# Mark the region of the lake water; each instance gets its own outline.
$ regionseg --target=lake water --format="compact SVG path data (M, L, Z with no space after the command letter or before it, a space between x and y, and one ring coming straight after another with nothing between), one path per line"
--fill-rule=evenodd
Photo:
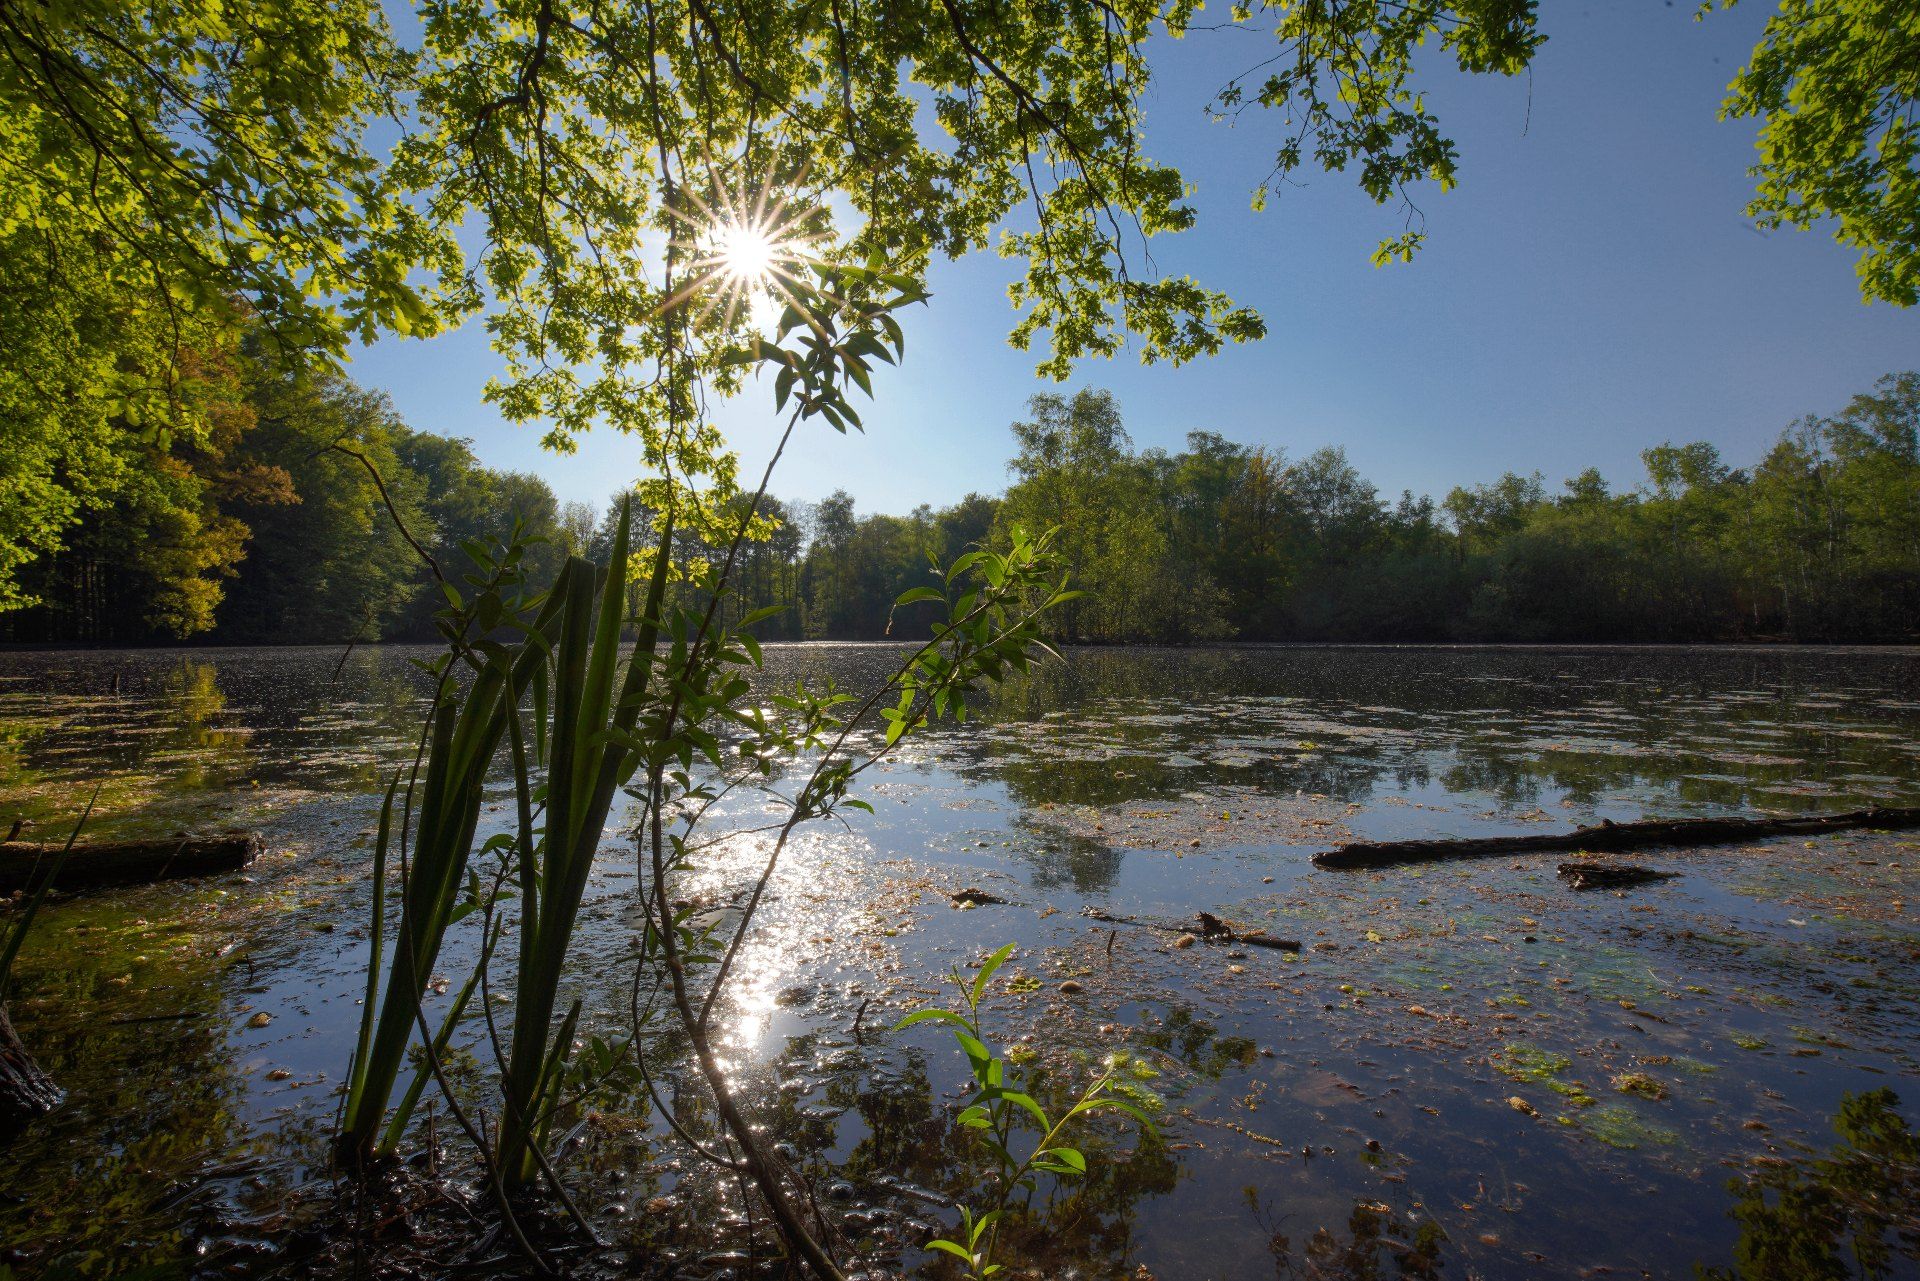
M1553 830L1602 818L1808 812L1920 802L1920 652L1739 649L1226 648L1076 651L863 777L875 815L811 833L786 859L726 1020L725 1044L768 1127L823 1184L843 1252L884 1274L948 1275L914 1244L978 1182L952 1121L965 1063L936 1030L885 1030L987 949L1018 942L990 1022L1052 1083L1119 1046L1153 1063L1164 1104L1157 1138L1096 1130L1087 1181L1042 1191L1015 1242L1032 1276L1140 1278L1692 1276L1695 1264L1746 1277L1802 1277L1810 1258L1919 1277L1920 839L1872 832L1633 856L1679 877L1619 894L1570 891L1549 854L1363 872L1314 869L1310 854L1344 840ZM323 1146L359 1012L371 823L383 781L410 756L425 689L411 650L288 650L0 655L0 829L20 817L42 840L60 838L99 783L91 836L239 825L262 829L270 851L249 873L67 900L45 911L23 956L13 1016L23 1038L71 1094L67 1107L0 1154L0 1246L21 1275L256 1275L305 1257L320 1237ZM585 1117L564 1154L583 1209L637 1272L713 1279L752 1271L717 1227L740 1211L639 1103ZM594 1026L617 1033L629 1008L635 854L613 824L582 913L576 986ZM887 646L769 646L766 680L875 685L899 655ZM1174 924L1206 911L1305 944L1301 953L1177 944L1175 932L1102 924L1087 909ZM713 847L682 894L717 903L751 879L765 848L745 835ZM665 1036L648 1055L671 1093L685 1066ZM722 823L751 828L768 810L752 795L723 806ZM442 966L457 988L472 940L456 940ZM1005 901L962 910L950 895L971 887Z

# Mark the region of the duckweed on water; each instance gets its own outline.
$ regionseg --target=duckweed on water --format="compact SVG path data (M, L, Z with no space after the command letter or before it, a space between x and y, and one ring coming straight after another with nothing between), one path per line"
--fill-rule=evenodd
M1517 1081L1544 1083L1571 1066L1571 1058L1524 1043L1514 1043L1506 1046L1495 1056L1494 1063L1504 1073Z
M1638 1072L1628 1072L1616 1076L1613 1081L1614 1088L1620 1093L1631 1094L1654 1100L1664 1099L1667 1095L1667 1087L1656 1079L1644 1073Z
M1679 1142L1678 1132L1650 1123L1628 1105L1610 1105L1591 1109L1583 1114L1577 1123L1591 1136L1616 1149L1631 1150L1649 1145L1672 1146Z

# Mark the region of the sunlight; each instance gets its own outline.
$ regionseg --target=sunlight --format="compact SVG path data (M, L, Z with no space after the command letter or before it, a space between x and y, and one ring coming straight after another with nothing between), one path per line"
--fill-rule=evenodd
M721 269L734 281L743 286L766 288L776 259L782 248L767 231L758 226L729 222L719 227L714 236L714 255Z
M688 194L688 211L675 213L684 229L682 244L690 247L688 278L662 306L667 309L693 300L703 313L718 308L723 326L731 327L739 317L755 330L770 328L821 244L832 236L822 214L809 206L793 206L786 197L772 190L728 192L712 203Z

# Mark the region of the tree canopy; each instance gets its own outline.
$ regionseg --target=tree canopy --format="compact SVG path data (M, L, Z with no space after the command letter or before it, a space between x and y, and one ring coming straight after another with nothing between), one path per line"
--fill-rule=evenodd
M1722 113L1729 118L1760 118L1759 159L1752 172L1759 186L1749 212L1761 226L1809 228L1830 219L1840 242L1858 250L1862 296L1910 307L1920 296L1920 10L1906 0L1782 0L1750 62L1733 82Z
M1148 152L1141 121L1156 42L1188 36L1198 0L873 0L447 0L407 7L366 0L259 0L250 4L0 3L0 325L12 338L1 361L0 609L23 605L18 567L59 547L84 505L101 503L118 432L166 449L210 442L218 429L190 376L248 331L284 363L330 362L379 333L427 336L482 315L509 372L486 392L509 418L540 424L557 450L597 423L637 434L651 476L705 496L686 521L727 507L736 470L702 405L737 388L750 312L715 245L728 228L752 231L793 279L803 258L884 266L909 297L936 258L991 248L1022 263L1011 337L1057 379L1079 358L1133 347L1145 361L1190 359L1265 332L1262 317L1205 283L1151 272L1150 240L1195 225L1188 180ZM1349 171L1376 201L1406 203L1417 185L1456 182L1457 149L1424 95L1434 74L1519 74L1545 39L1533 0L1241 0L1231 21L1269 34L1275 52L1256 69L1230 68L1217 111L1259 117L1274 139L1272 172L1250 176L1255 201L1302 166ZM1914 16L1900 0L1784 0L1726 108L1763 121L1756 218L1803 226L1831 217L1860 257L1867 296L1910 304L1915 293ZM1424 236L1416 216L1381 243L1381 259L1409 257Z

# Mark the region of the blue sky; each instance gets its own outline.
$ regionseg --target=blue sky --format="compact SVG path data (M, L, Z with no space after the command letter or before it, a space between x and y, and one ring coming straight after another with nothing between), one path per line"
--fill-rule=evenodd
M1429 242L1410 266L1371 267L1373 244L1399 227L1399 211L1372 205L1344 175L1307 174L1258 215L1247 208L1250 188L1270 166L1277 122L1253 110L1235 128L1207 121L1200 108L1224 79L1270 55L1270 37L1225 30L1158 45L1147 123L1151 151L1197 185L1198 228L1155 243L1159 269L1192 275L1264 313L1268 338L1180 368L1140 366L1133 355L1081 363L1064 389L1099 385L1117 393L1136 444L1177 449L1193 428L1300 454L1335 443L1386 493L1444 491L1510 470L1543 472L1551 484L1592 464L1622 487L1640 481L1639 450L1664 441L1710 440L1736 465L1751 462L1799 414L1834 411L1885 372L1920 367L1920 311L1861 304L1851 256L1823 233L1758 232L1741 214L1750 192L1753 126L1716 121L1716 106L1772 6L1753 3L1696 24L1691 0L1545 0L1541 22L1548 35L1529 82L1462 77L1439 67L1428 79L1428 101L1461 147L1461 184L1452 194L1423 193ZM935 268L932 303L909 318L905 365L876 379L865 435L839 436L823 425L781 464L774 491L807 501L844 486L863 510L897 511L1005 488L1010 424L1034 392L1061 388L1033 377L1036 356L1008 347L1010 263L983 254ZM349 372L364 385L384 389L414 427L468 437L488 465L539 472L565 498L600 504L635 475L637 448L614 433L596 432L570 457L542 452L537 428L506 423L479 397L497 363L478 324L428 342L390 339L358 354ZM751 388L719 415L753 475L772 444L765 393Z

